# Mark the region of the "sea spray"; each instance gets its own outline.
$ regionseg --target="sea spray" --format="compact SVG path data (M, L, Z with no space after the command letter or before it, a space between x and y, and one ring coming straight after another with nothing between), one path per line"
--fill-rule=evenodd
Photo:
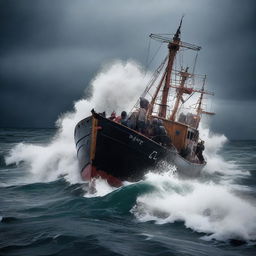
M237 185L237 180L250 176L250 172L242 169L235 161L227 161L222 157L221 152L223 152L223 148L226 143L228 143L228 139L224 135L216 134L210 131L210 130L205 123L201 123L199 127L200 134L200 138L205 141L205 149L204 154L207 164L203 171L202 176L210 175L215 181L219 179L219 183L229 187L233 189L242 191L249 190L248 186L242 185ZM205 178L210 178L209 176Z
M144 181L139 182L136 186L141 186L148 184L155 189L136 195L135 202L131 207L131 213L140 221L155 220L158 224L171 223L178 221L183 221L186 227L196 231L205 233L204 239L215 239L224 240L234 238L249 240L255 239L255 225L256 221L255 208L246 201L233 194L231 188L210 180L203 181L181 180L176 177L173 166L161 165L158 172L149 172L146 176ZM92 95L90 99L82 99L74 103L74 111L65 114L59 118L57 122L58 130L51 142L45 145L20 143L12 148L5 160L7 164L24 162L29 171L26 182L46 182L54 180L61 176L71 183L81 182L77 161L73 135L76 123L90 114L92 107L97 111L106 111L109 115L114 109L118 114L123 110L129 111L143 90L148 78L144 76L143 70L134 62L122 62L118 61L106 67L91 81ZM205 140L206 148L205 152L208 164L204 170L208 173L212 174L219 172L224 176L242 173L234 163L224 161L218 152L227 140L224 135L214 135L206 127L200 127L200 137ZM85 193L85 197L102 197L120 192L107 184L104 180L99 179L95 181L96 194ZM125 183L125 187L134 186L134 184Z
M108 194L114 191L119 188L110 186L107 181L101 178L94 178L90 183L88 186L88 188L84 196L85 197L89 198L94 197L103 197Z
M7 164L25 162L28 166L29 173L27 182L31 182L38 181L45 182L54 180L61 176L65 175L65 177L69 182L74 183L81 181L79 173L73 136L76 123L90 114L90 110L94 108L97 112L106 111L108 115L114 110L119 113L123 110L130 110L143 90L150 77L145 77L144 72L140 66L134 62L130 61L126 62L116 61L113 64L104 66L101 71L91 82L90 87L92 94L89 99L82 99L74 103L74 110L63 115L56 122L58 129L57 133L49 144L45 145L28 144L20 143L11 150L9 155L5 159ZM224 174L230 173L232 176L236 171L240 174L241 172L234 163L226 162L218 155L218 151L228 139L223 135L213 135L208 128L200 126L200 137L205 140L206 147L205 154L207 158L207 165L205 169L208 173L220 172Z
M109 115L114 109L118 114L123 110L129 111L143 90L150 77L145 77L145 73L139 65L132 61L124 62L116 61L110 65L106 65L92 81L90 85L92 90L92 95L90 99L82 99L74 103L74 111L62 115L56 122L58 129L57 133L50 143L46 145L27 144L21 143L16 146L11 150L9 155L5 159L7 164L15 163L17 164L23 161L28 165L29 174L27 178L27 182L33 182L37 181L46 182L54 180L64 175L67 180L72 183L81 182L80 178L73 135L75 126L77 122L91 114L93 107L97 112L106 111Z
M218 154L221 149L228 140L225 136L226 135L221 135L212 133L208 127L204 124L200 124L199 129L200 134L200 138L205 141L205 149L204 153L207 163L207 165L205 169L206 170L210 173L218 172L221 173L225 174L226 172L230 170L234 170L235 165L234 165L230 162L225 161L222 157Z
M198 181L186 180L180 180L171 173L167 172L160 173L147 173L145 182L149 183L155 187L155 191L138 197L136 205L130 210L140 222L154 221L159 224L173 223L177 221L182 221L186 227L198 232L206 234L202 238L208 240L213 239L225 241L230 239L251 240L256 240L256 208L244 200L232 193L227 186L219 185L210 181L203 183Z

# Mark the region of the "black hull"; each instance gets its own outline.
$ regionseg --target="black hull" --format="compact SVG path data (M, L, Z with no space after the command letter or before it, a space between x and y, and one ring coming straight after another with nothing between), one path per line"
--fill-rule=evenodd
M141 134L124 126L103 117L95 113L92 116L80 121L75 128L75 139L79 163L83 178L88 180L95 176L112 177L116 178L121 181L137 181L143 178L146 171L155 167L161 160L165 160L171 163L175 163L180 162L181 157L177 153L176 148L166 148ZM93 119L97 121L97 127L93 127ZM197 164L197 170L202 169L202 165ZM188 164L191 168L191 163L187 163L182 160L182 163Z

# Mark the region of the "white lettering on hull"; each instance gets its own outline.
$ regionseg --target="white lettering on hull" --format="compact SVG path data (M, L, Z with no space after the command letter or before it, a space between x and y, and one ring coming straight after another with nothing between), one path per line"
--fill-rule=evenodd
M153 151L149 156L149 159L157 160L157 156L158 152L157 151Z
M131 134L129 135L129 139L130 139L134 142L139 143L137 144L142 145L144 141L139 138L138 137Z

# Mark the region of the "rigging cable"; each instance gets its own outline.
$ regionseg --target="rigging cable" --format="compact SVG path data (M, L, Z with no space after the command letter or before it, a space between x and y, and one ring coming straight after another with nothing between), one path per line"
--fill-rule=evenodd
M146 87L143 92L142 91L141 97L145 97L147 93L148 95L149 93L149 92L152 87L160 74L166 63L168 58L168 54L165 58L155 71L152 76ZM135 107L136 109L136 105L137 107L139 103L139 99L138 99L134 106L132 108L129 113L130 114Z
M194 86L195 84L195 72L197 61L198 55L198 51L197 51L194 63L192 71L193 79L192 83L193 83Z
M148 45L147 50L146 56L145 69L145 74L146 76L147 72L149 64L148 63L150 51L151 45L151 38L149 37Z
M161 48L163 43L162 42L158 48L149 62L147 68L150 66L156 56L160 50L160 48Z

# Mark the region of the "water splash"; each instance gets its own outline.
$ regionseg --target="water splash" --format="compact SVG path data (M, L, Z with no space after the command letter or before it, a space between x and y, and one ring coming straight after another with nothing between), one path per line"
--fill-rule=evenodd
M233 175L235 170L237 170L237 167L235 163L225 161L220 155L219 152L227 141L229 140L224 136L226 135L215 134L210 131L210 129L203 124L200 124L199 128L201 140L202 138L205 142L205 151L204 153L206 157L207 161L207 165L205 169L207 172L212 174L215 172L221 173L222 174L226 174L231 171Z
M90 87L93 93L91 99L82 99L74 103L74 111L62 115L57 121L58 132L49 144L45 145L28 144L20 143L11 150L9 156L5 157L6 164L25 162L28 168L29 173L26 182L33 182L37 181L46 182L54 180L61 176L65 176L66 180L72 183L81 182L79 173L73 136L76 123L89 115L92 108L100 112L105 110L108 114L114 110L119 114L123 110L129 111L143 90L148 79L140 66L134 62L130 61L126 62L116 61L110 65L106 65L92 81Z
M151 184L155 189L149 193L136 197L137 200L131 211L139 221L145 221L154 220L157 224L171 223L177 221L183 221L185 226L199 232L205 232L204 239L213 239L224 240L234 238L240 238L245 240L256 239L256 208L246 201L233 194L230 186L219 184L210 179L205 181L180 180L175 176L173 166L163 165L159 173L148 172L143 182ZM133 62L122 62L118 61L109 66L105 66L99 74L90 82L93 93L91 99L82 99L74 103L74 111L65 114L57 120L58 132L49 144L41 145L20 143L13 148L5 159L7 164L24 162L28 169L27 182L46 182L54 180L61 176L71 183L81 182L78 166L73 136L74 128L77 122L89 115L92 108L109 113L115 110L119 112L130 109L142 91L148 79L139 65ZM227 140L224 135L213 135L208 128L200 127L201 138L206 141L206 154L208 163L205 171L210 174L219 173L232 176L242 173L235 163L224 161L218 152ZM102 197L114 191L104 180L99 179L95 181L96 193L92 195L87 193L85 197L97 196ZM125 186L129 186L128 182Z
M203 122L199 128L200 132L200 136L205 142L205 150L204 155L206 156L207 164L203 172L204 176L208 175L207 179L214 180L220 184L227 186L231 189L238 191L251 191L251 188L246 185L237 184L240 179L246 178L251 175L249 171L244 170L238 166L237 162L233 161L227 161L221 156L221 152L225 144L229 141L224 135L216 134L212 133L209 128L205 127L207 126Z
M233 194L231 190L226 186L216 184L211 181L204 183L198 181L186 180L180 180L171 173L167 172L161 174L149 173L146 178L146 181L155 187L155 192L137 197L137 202L131 211L139 221L143 222L150 221L154 221L158 224L173 223L177 221L182 221L186 227L198 232L202 232L206 234L202 238L206 240L214 239L219 240L239 239L248 241L256 239L256 208L246 201Z
M74 103L74 110L63 115L56 122L59 131L49 144L45 145L41 145L20 143L10 151L10 155L5 158L7 164L25 162L28 167L28 182L41 181L49 182L56 179L60 176L64 176L70 183L81 182L79 173L73 136L75 126L77 122L89 115L92 108L99 112L106 111L109 115L114 109L118 114L123 110L130 110L144 88L146 83L149 79L150 73L146 78L144 72L140 66L134 62L130 61L126 62L116 61L110 65L106 65L92 81L90 87L92 94L90 99L82 99ZM223 135L213 135L210 130L201 126L200 131L201 136L206 142L206 154L208 163L206 169L208 173L220 172L224 174L230 173L234 176L235 170L239 175L241 172L234 163L224 161L218 154L218 151L228 139Z
M118 189L118 188L110 186L106 180L99 178L95 179L93 179L90 183L89 185L88 183L88 188L84 196L84 197L88 198L97 197L103 197L108 194Z

